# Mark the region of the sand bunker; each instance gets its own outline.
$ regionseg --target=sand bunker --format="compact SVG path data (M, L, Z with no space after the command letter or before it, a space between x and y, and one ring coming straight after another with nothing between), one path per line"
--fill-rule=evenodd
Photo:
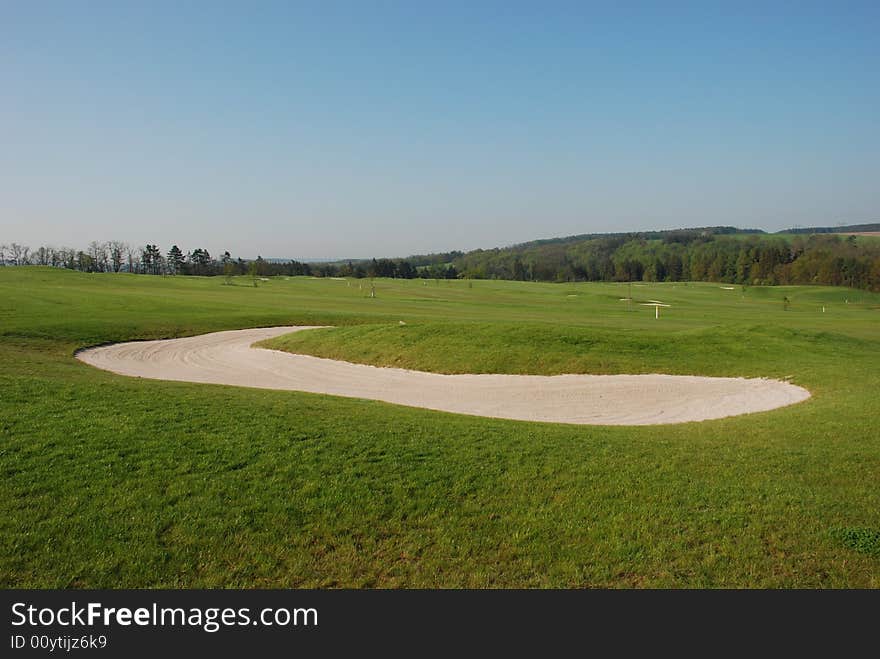
M310 327L277 327L220 332L171 340L120 343L81 351L76 355L83 362L118 374L155 379L300 391L366 399L462 414L521 420L598 425L650 425L705 420L774 409L808 399L808 390L778 380L660 375L448 375L364 365L252 347L252 343Z

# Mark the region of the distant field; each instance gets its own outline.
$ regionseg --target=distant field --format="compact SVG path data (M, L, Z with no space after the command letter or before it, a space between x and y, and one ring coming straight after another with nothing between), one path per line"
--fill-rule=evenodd
M839 233L819 233L815 234L803 233L784 233L762 234L748 234L744 233L734 234L725 234L719 237L726 239L731 239L743 241L758 239L764 240L771 239L782 239L788 242L792 242L796 237L805 240L813 236L840 236L844 237L851 236L855 236L861 238L867 238L872 240L880 236L880 232L841 232Z
M376 280L375 299L366 281L276 277L255 288L244 278L227 287L222 279L95 274L29 268L0 268L0 513L0 585L7 587L745 587L880 587L880 396L880 295L831 287L750 287L710 284L549 284L490 281ZM75 349L110 341L182 336L223 329L294 324L335 325L276 339L282 349L360 362L453 373L658 373L783 377L811 390L814 398L790 408L714 421L650 427L583 427L467 417L366 401L308 394L125 378L91 368L72 358ZM656 321L646 299L671 304Z

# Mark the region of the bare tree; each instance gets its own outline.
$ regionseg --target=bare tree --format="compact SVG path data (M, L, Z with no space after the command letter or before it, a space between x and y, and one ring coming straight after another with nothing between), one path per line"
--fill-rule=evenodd
M52 249L46 246L40 246L36 251L34 255L34 259L37 265L45 266L50 264L51 256Z
M23 265L27 265L29 262L30 247L13 242L9 247L12 261L14 265L18 266Z
M128 245L124 242L120 241L109 241L107 245L109 252L110 265L112 269L112 271L118 273L122 268L124 257L128 249Z
M127 245L126 248L128 264L128 272L133 273L139 272L140 266L140 254L143 248Z
M66 248L51 248L50 265L54 267L63 267L65 264L65 256Z
M77 250L70 248L63 248L59 250L59 262L62 266L72 270L77 268Z
M0 266L5 266L6 264L7 254L10 248L5 244L0 243Z
M108 256L107 255L107 244L96 241L92 241L89 245L87 252L92 261L92 269L99 272L105 272L107 269Z

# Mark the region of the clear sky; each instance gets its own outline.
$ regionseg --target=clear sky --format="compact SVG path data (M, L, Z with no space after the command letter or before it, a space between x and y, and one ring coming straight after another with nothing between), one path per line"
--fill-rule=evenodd
M504 245L536 238L592 232L726 224L767 229L880 221L880 2L589 3L517 2L190 3L0 0L0 241L85 247L90 240L112 239L254 256L302 258L384 256Z

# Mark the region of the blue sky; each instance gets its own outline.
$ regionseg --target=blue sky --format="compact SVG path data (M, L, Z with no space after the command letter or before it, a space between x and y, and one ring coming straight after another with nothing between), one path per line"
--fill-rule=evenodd
M504 245L536 238L579 233L723 224L770 229L880 220L880 3L622 3L387 3L151 3L0 2L0 242L85 246L89 241L112 239L267 256L300 258L382 256Z

